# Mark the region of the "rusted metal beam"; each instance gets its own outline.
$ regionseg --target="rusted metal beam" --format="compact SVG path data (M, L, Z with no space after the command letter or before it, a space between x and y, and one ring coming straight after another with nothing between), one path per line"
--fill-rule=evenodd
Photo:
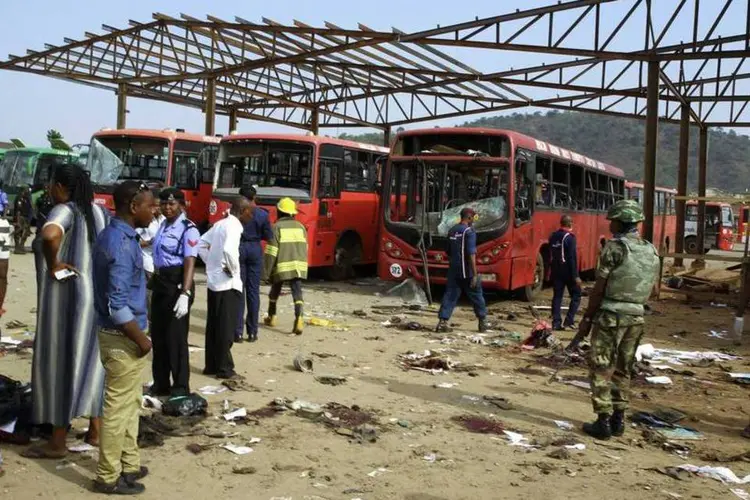
M658 61L651 61L648 65L648 74L647 83L648 87L647 98L647 107L644 168L643 180L644 186L643 206L645 219L642 226L642 234L643 238L653 243L654 239L654 205L658 139L659 74L660 68Z
M682 197L687 195L688 166L689 154L690 118L689 108L684 105L681 108L678 167L677 190L677 195ZM675 203L676 205L676 216L675 253L680 254L684 252L685 229L686 204L684 199L677 199ZM681 258L675 260L675 266L682 266L683 262Z
M697 247L700 255L705 247L705 233L706 211L706 203L704 199L700 199L706 197L707 166L708 144L708 128L705 126L700 128L699 137L698 160L698 194L699 198L698 205L697 232Z
M124 84L120 84L117 93L117 112L116 129L126 129L127 104L127 86Z

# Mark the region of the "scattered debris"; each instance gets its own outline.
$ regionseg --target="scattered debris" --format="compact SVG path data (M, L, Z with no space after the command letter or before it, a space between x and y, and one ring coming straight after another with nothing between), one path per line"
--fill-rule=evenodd
M506 436L511 446L518 446L526 448L536 448L537 446L528 443L528 439L521 434L515 432L504 430L503 432Z
M321 359L325 359L337 356L334 354L323 352L312 352L311 355L317 357Z
M68 446L68 451L75 453L80 453L93 451L99 449L87 443L83 443L81 444L70 446Z
M435 374L450 370L455 366L450 359L441 357L432 353L431 351L425 349L424 353L416 353L410 352L400 355L401 364L404 369L410 369L429 372Z
M208 385L210 386L205 386L197 390L202 394L205 395L216 395L226 391L228 389L222 386L212 386Z
M671 385L672 381L669 377L665 376L651 376L645 378L648 383L658 385Z
M162 411L163 407L163 403L158 399L154 397L147 395L142 395L142 402L141 407L145 409L152 408L158 411Z
M458 383L452 383L444 382L442 383L434 384L433 387L438 388L450 389L455 387L459 385Z
M222 444L221 448L225 449L235 454L239 455L243 455L248 454L253 452L253 449L249 447L235 445L231 443L227 443L223 445Z
M541 319L537 319L533 324L530 335L523 343L523 345L533 348L556 348L560 346L560 341L553 335L552 326L548 321Z
M330 375L318 375L320 376L315 376L315 380L320 383L326 385L336 386L344 384L347 382L347 378L342 376Z
M232 470L233 474L247 475L254 474L258 471L255 467L249 466L239 467L241 466L235 466Z
M728 373L729 378L735 383L745 385L750 384L750 373Z
M555 420L554 421L558 428L562 429L563 430L573 430L574 428L573 424L569 422L565 421Z
M193 393L187 396L181 396L169 398L163 405L163 414L171 416L179 416L183 417L201 415L206 415L208 403L204 398L199 395Z
M691 474L689 471L682 469L678 467L666 467L664 468L653 468L647 469L670 477L676 480L682 481L683 480L687 480L691 478Z
M260 392L260 390L246 382L244 377L237 376L226 380L222 380L221 384L228 389L233 392L244 391L251 392Z
M313 372L313 362L312 358L300 353L294 358L293 363L294 368L299 371L304 373Z
M641 344L636 351L636 360L641 361L647 359L654 361L663 361L672 364L680 365L688 361L700 361L704 360L723 361L735 361L741 359L740 357L719 352L705 351L685 351L669 349L657 349L651 344Z
M428 305L427 297L421 286L412 278L409 278L398 284L387 291L382 295L392 297L399 297L403 301L409 303L414 303L414 305L424 306Z
M504 426L501 422L471 415L453 416L451 420L463 426L469 432L485 434L504 434Z
M218 444L205 444L191 443L186 446L187 450L196 455L197 455L207 450L218 446Z
M13 320L6 323L6 328L11 329L21 329L28 328L27 324L21 321L17 320Z
M750 483L750 474L740 479L731 469L724 467L720 467L704 466L700 467L689 464L678 466L679 469L686 470L697 475L719 481L723 483L742 484Z
M397 425L398 425L403 428L410 428L411 425L409 421L401 419L397 421Z
M569 450L565 447L561 447L548 453L547 456L551 458L562 460L566 460L571 458L571 454Z
M247 415L247 410L243 407L224 414L223 416L226 421L233 421L237 419L244 419Z
M750 494L744 490L739 488L733 488L729 490L739 498L743 500L750 500Z
M391 471L386 468L382 467L379 468L374 470L367 474L370 477L377 477Z
M366 311L362 310L354 310L352 313L352 315L357 317L366 318L367 316L367 315Z

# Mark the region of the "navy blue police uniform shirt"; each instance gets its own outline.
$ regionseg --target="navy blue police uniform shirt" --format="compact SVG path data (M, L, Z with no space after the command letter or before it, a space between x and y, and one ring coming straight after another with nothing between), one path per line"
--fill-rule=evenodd
M243 225L243 232L241 238L241 246L246 247L244 250L247 257L253 260L262 261L262 256L261 241L269 241L273 239L273 235L269 215L267 211L259 207L254 207L252 219Z
M576 237L571 231L565 228L560 228L551 235L549 239L549 244L551 252L551 269L553 277L570 278L574 279L578 277L576 244Z
M473 277L473 270L471 264L471 256L476 254L476 233L473 228L465 224L459 223L451 228L448 234L449 240L449 248L450 268L458 278L469 279Z

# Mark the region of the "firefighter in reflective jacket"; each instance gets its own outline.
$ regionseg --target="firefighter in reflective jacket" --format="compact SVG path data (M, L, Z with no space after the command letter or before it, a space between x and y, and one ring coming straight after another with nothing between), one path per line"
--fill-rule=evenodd
M292 333L299 335L303 333L303 311L302 280L307 279L308 264L307 260L308 254L307 235L305 227L293 218L297 213L295 202L289 198L282 198L277 205L278 219L273 228L273 238L266 244L264 259L264 280L271 282L271 288L269 295L268 315L264 319L264 324L268 326L275 326L277 322L277 301L279 297L284 283L289 283L294 301L295 319Z

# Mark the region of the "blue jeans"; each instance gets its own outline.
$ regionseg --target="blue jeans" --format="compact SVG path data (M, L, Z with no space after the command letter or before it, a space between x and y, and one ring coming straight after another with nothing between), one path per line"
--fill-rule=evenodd
M568 326L572 325L579 307L581 299L581 290L574 278L567 276L553 277L553 295L552 308L553 328L560 328L563 324L561 318L561 307L565 289L567 288L570 296L570 305L566 316L564 325Z
M462 292L467 295L473 306L474 312L478 319L483 320L487 315L487 310L480 281L478 288L471 288L471 279L459 278L449 271L447 279L446 289L439 312L439 319L447 321L449 320L461 296Z
M244 324L248 336L258 335L258 327L260 304L260 283L263 264L261 259L255 259L255 252L249 251L242 244L240 252L241 276L244 288L245 300L240 301L239 314L239 320L235 332L235 338L241 338ZM245 320L245 308L247 308L247 315Z

